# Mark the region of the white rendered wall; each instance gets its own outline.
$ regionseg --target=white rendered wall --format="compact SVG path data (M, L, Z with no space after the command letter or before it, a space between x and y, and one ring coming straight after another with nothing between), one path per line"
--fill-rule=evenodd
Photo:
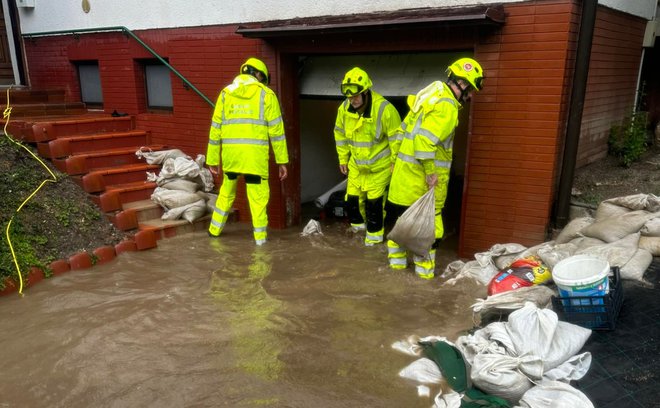
M29 33L100 27L124 26L132 30L155 28L200 26L278 20L295 18L386 11L428 7L453 7L495 3L491 0L338 0L315 1L309 0L208 0L204 1L162 0L89 0L91 8L89 13L83 13L81 0L35 0L35 8L19 8L22 33ZM496 3L515 3L523 0L500 0Z

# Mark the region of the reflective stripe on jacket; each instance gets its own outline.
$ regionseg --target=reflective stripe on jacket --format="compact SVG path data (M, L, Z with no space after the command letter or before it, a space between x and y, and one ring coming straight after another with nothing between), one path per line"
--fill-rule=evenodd
M339 106L334 131L335 143L340 165L345 165L352 161L358 169L376 172L388 167L394 162L396 152L390 147L390 142L396 138L396 132L401 122L398 112L383 96L371 90L371 107L368 118L356 112L349 111L350 103L348 98Z
M222 90L216 103L209 135L206 159L206 163L211 166L220 164L220 151L222 155L222 172L233 172L243 174L255 174L268 179L269 142L272 147L277 164L288 164L288 154L280 106L277 97L273 91L249 75L238 75L233 82Z
M460 105L447 85L440 81L436 81L420 91L417 95L409 97L408 102L411 110L403 121L399 130L402 138L391 180L390 189L388 200L396 204L407 206L411 205L428 190L426 182L426 175L437 174L442 181L448 179L452 157L454 131L458 123L458 109Z

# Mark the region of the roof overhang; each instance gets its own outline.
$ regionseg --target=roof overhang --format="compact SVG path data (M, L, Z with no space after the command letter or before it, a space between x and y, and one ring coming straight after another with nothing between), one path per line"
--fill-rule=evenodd
M356 14L345 16L333 16L304 18L260 23L253 26L240 25L235 32L249 38L269 38L311 35L321 35L408 28L429 27L448 24L471 25L502 25L505 21L505 15L501 6L477 6L466 8L447 8L441 9L429 8L402 10L394 12L386 12L362 14Z

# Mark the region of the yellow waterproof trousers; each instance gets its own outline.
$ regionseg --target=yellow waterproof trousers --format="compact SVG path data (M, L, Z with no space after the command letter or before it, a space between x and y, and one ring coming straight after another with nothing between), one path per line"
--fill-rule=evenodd
M261 245L265 243L267 238L267 227L268 223L267 208L270 193L268 180L260 179L260 183L250 182L246 182L246 189L249 206L252 218L254 239L257 245ZM237 178L230 179L225 173L223 176L223 182L217 199L209 228L209 234L213 236L219 236L224 228L232 206L236 196L236 191L238 180Z

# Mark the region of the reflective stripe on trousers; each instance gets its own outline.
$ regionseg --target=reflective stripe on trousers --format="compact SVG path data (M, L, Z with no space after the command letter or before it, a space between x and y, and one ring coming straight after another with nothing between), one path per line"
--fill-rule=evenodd
M268 223L267 210L267 206L269 199L269 187L268 180L261 180L260 184L246 183L246 188L247 196L253 223L253 233L255 241L258 245L265 243L267 236L267 227ZM215 236L220 235L226 223L230 211L235 198L238 179L230 180L225 173L223 180L215 206L208 232Z
M435 261L436 250L432 248L426 256L413 255L413 260L415 267L415 273L420 277L426 279L430 279L434 277ZM401 247L394 241L389 240L387 241L388 253L388 259L390 268L395 269L405 269L407 266L407 251Z

